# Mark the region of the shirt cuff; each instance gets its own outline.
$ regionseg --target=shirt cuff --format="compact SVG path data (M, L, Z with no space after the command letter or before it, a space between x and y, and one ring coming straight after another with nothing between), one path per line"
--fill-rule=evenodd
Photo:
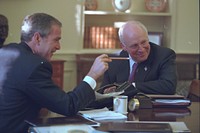
M85 76L83 80L84 81L88 83L93 90L94 90L96 86L96 82L93 78L89 76Z

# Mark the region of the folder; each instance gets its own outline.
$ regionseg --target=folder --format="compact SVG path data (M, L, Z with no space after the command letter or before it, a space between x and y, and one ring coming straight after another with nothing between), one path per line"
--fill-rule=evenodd
M139 103L139 108L156 108L165 107L169 108L174 107L178 108L179 107L187 107L191 105L191 101L190 100L185 98L184 96L178 95L154 95L150 94L138 93L134 98L138 99Z

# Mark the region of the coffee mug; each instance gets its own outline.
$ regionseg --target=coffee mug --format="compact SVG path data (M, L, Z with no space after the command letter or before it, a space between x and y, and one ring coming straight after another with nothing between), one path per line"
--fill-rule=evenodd
M125 96L121 95L119 96L115 96L113 100L113 110L116 112L124 114L127 114L127 108L128 100L128 96Z

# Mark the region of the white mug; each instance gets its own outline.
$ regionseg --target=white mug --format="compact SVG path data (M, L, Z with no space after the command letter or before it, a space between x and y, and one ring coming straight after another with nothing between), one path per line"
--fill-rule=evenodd
M114 97L113 102L113 110L116 112L124 114L127 114L127 108L128 100L128 96L121 95L119 96Z

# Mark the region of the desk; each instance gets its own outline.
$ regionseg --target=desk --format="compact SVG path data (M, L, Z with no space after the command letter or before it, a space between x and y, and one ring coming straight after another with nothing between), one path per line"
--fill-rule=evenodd
M186 126L190 129L192 133L199 133L200 131L200 109L200 102L192 102L191 106L188 108L163 108L145 109L140 109L133 112L129 112L127 115L128 117L128 121L152 121L177 122L185 122ZM107 121L102 122L100 127L96 128L97 130L106 131L108 127L106 126L109 124L114 124L117 122L116 120L111 122L112 121L106 122Z
M151 121L174 122L185 122L186 126L190 129L192 133L199 133L200 131L200 108L200 102L192 102L191 106L188 108L161 108L145 109L141 109L131 112L130 112L126 115L128 116L127 120L130 121ZM110 120L108 121L98 121L101 123L99 127L95 128L98 130L103 131L108 131L108 125L118 125L118 127L120 122L121 126L119 127L123 127L123 125L126 120Z

